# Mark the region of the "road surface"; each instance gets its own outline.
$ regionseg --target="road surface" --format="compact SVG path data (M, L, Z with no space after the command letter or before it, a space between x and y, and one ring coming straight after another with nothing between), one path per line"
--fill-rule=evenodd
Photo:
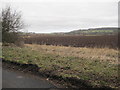
M3 71L2 75L3 79L2 83L3 82L2 84L2 88L58 88L51 83L49 82L51 81L48 81L37 76L27 74L20 72L12 71L4 69L3 70Z

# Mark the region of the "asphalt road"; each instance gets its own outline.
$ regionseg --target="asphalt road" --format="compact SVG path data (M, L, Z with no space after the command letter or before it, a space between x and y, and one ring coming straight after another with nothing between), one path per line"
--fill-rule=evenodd
M27 74L20 72L12 71L4 69L3 68L2 75L2 79L3 77L2 84L2 88L58 88L49 81L41 78L37 76Z

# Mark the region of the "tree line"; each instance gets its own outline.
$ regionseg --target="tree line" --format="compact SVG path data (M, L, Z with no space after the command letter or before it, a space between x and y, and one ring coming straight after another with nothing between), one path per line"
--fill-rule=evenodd
M2 42L5 43L14 43L20 40L20 36L18 32L19 32L19 30L24 28L24 22L22 20L22 16L21 12L19 12L15 10L12 9L11 6L6 6L8 7L3 8L0 14L0 34L2 34Z

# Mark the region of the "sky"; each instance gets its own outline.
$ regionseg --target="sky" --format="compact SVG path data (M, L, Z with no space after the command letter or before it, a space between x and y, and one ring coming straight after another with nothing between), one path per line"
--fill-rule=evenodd
M3 8L8 5L11 5L12 8L18 11L21 11L22 13L22 17L26 25L25 29L23 29L23 31L28 32L44 33L63 32L67 32L80 29L94 28L103 27L117 27L118 25L118 0L1 0L2 3L0 3L0 8Z

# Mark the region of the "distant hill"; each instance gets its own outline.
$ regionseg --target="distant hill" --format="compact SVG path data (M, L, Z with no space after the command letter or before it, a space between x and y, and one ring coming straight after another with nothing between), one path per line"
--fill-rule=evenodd
M112 35L117 33L118 32L118 28L108 27L106 28L96 28L84 29L74 30L70 32L64 33L65 32L61 33L54 33L52 34L59 35Z
M75 30L68 32L64 32L50 33L45 34L47 33L41 33L29 32L27 33L23 32L19 32L20 34L24 36L25 35L29 36L32 35L94 35L92 36L97 35L113 35L118 33L118 31L120 32L120 28L115 27L117 28L110 27L106 28L97 28L83 29ZM119 30L118 30L118 29L119 29Z
M88 29L82 29L76 30L66 33L63 34L76 35L106 35L106 34L108 35L112 35L117 33L118 32L118 28L92 28Z

